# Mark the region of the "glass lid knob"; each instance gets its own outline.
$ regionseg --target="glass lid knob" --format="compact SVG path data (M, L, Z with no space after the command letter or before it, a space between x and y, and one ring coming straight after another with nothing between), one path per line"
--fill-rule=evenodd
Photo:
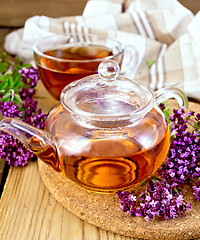
M99 76L104 80L114 80L118 77L120 72L120 68L118 64L118 63L114 62L116 61L110 60L106 60L104 61L99 64L98 71Z

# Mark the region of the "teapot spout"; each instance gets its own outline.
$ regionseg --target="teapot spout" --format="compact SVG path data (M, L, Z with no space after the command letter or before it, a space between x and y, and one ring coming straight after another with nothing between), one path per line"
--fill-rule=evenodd
M2 131L6 132L15 137L20 141L31 151L37 156L51 167L60 173L61 169L60 164L59 165L57 150L56 145L54 141L49 133L16 119L12 118L4 118L0 123L0 131Z

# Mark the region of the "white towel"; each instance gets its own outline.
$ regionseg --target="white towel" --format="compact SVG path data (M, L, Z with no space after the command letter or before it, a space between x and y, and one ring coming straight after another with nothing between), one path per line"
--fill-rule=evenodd
M56 18L51 18L47 16L35 16L26 20L24 28L18 30L6 35L4 47L7 52L21 57L27 62L33 61L33 53L32 48L35 42L41 37L55 33L60 33L81 32L99 34L111 37L120 41L125 45L132 45L137 52L137 61L127 74L129 78L137 80L153 90L166 86L175 85L184 91L189 97L200 100L200 12L195 16L187 9L180 4L177 0L169 0L165 1L161 0L88 0L82 16L71 16ZM152 61L155 64L148 64Z

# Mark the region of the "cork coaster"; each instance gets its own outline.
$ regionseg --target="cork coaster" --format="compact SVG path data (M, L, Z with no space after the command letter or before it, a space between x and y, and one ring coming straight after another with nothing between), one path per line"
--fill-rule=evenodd
M79 186L75 183L53 170L39 159L38 160L38 164L41 177L48 190L59 203L69 211L80 218L96 226L114 233L116 233L130 237L154 240L166 240L193 239L200 238L200 202L194 200L189 186L185 186L181 193L186 197L186 201L192 204L192 208L190 211L175 219L167 220L154 219L147 222L144 218L127 216L119 209L119 201L115 194L103 194L91 192ZM198 109L199 111L199 104Z
M151 220L148 222L144 219L140 217L134 217L128 216L119 209L119 202L115 194L104 194L94 193L84 189L62 175L53 170L40 160L38 159L39 170L43 181L49 191L60 204L72 213L85 221L103 229L126 236L145 239L159 240L166 239L164 240L190 239L200 238L200 202L194 200L192 194L187 186L183 190L183 195L185 195L188 202L192 203L192 209L187 213L173 220Z

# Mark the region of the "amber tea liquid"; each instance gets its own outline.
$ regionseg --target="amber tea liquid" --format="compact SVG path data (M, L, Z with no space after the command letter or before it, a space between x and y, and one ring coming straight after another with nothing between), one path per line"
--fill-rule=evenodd
M82 78L92 74L97 74L98 66L101 61L93 61L96 59L102 59L113 55L112 50L104 46L92 45L83 46L81 45L79 46L72 46L64 48L56 49L44 52L45 55L53 57L62 59L68 61L61 61L53 59L50 59L46 57L40 57L40 59L36 60L36 64L38 68L38 72L41 79L44 85L53 96L59 101L61 92L65 86L74 81ZM122 57L121 55L111 58L116 61L121 65Z
M50 166L52 166L52 160L58 171L62 172L66 176L83 187L98 192L114 192L123 189L133 189L145 179L154 173L165 159L170 145L170 131L163 121L162 116L154 109L152 109L145 119L144 117L142 128L139 126L123 135L117 137L113 136L108 139L99 140L95 133L88 138L88 146L86 152L79 155L77 154L71 154L67 155L67 153L61 154L65 151L60 148L59 156L52 151L52 149L47 149L42 152L38 156L46 159L46 163ZM151 128L156 125L160 126L159 130L150 135L135 137L133 133L137 131L145 134L145 129ZM75 139L76 148L80 147L79 143L82 137ZM66 140L66 144L70 145L73 140L69 136ZM69 126L67 124L61 128L64 130L69 131ZM62 110L56 113L56 119L62 112ZM54 130L49 127L48 131L52 132L54 135ZM54 116L51 120L54 121ZM50 121L50 126L53 124ZM51 158L51 161L47 160Z

